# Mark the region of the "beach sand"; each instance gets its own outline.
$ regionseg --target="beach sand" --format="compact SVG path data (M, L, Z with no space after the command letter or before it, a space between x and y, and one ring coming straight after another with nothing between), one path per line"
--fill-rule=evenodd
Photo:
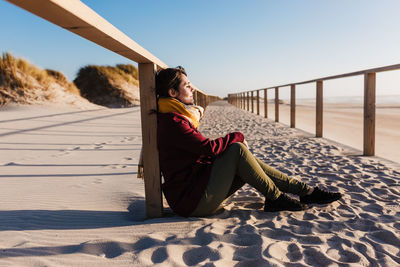
M307 183L343 193L343 199L330 205L316 205L305 211L266 213L262 211L264 199L258 192L246 186L226 201L225 210L220 214L206 218L183 218L175 215L167 208L165 218L145 219L143 181L136 178L137 165L141 144L140 115L139 107L120 109L99 108L86 110L40 106L14 106L0 109L0 266L305 266L396 266L400 264L400 167L375 157L363 157L355 150L263 118L236 108L224 102L216 102L209 106L201 123L200 130L204 135L214 138L232 131L243 132L254 154L274 167Z
M363 108L362 104L356 103L325 103L324 108L323 137L352 147L358 150L362 153L363 147ZM400 107L399 103L387 104L377 104L376 115L376 139L375 154L386 159L400 163ZM315 135L315 123L316 119L315 104L311 102L298 100L296 107L296 127ZM290 106L286 100L284 104L280 104L279 107L280 122L290 126ZM268 118L275 121L275 108L273 103L268 103ZM264 116L264 103L260 102L260 116ZM256 101L254 107L254 113L256 113Z

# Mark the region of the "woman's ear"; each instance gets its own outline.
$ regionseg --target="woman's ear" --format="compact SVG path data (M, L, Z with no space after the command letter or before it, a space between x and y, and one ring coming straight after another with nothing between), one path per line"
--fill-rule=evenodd
M172 97L177 97L178 95L178 93L175 89L171 88L168 90L168 94Z

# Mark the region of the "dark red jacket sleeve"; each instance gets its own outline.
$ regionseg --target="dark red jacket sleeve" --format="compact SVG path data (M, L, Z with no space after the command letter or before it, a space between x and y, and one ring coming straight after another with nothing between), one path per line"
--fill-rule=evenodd
M176 124L174 128L176 132L175 134L181 138L178 141L175 145L181 149L193 153L197 153L201 156L208 156L215 157L226 150L231 144L238 142L243 142L244 138L243 134L239 132L233 132L228 134L224 137L221 137L213 140L205 137L186 120L177 116L173 118Z

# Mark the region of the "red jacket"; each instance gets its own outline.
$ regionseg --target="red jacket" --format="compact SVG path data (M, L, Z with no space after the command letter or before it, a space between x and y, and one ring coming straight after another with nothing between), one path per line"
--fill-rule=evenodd
M173 112L171 113L158 113L158 120L157 137L159 154L160 166L164 179L162 189L170 207L172 208L174 212L182 216L189 216L197 206L204 193L208 183L213 162L216 157L226 150L229 145L236 142L243 142L244 138L243 134L239 132L234 132L222 137L212 140L205 137L195 128L192 125L187 118L177 113Z

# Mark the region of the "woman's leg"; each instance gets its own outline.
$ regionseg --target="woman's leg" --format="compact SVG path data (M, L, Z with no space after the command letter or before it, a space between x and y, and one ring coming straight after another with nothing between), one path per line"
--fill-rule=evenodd
M306 184L305 183L291 177L277 170L263 162L262 161L255 157L257 161L257 162L261 167L265 173L267 175L272 179L275 184L282 192L294 194L300 196L305 196L310 191L311 187Z
M247 148L246 146L241 143L234 143L221 155L214 161L208 185L206 191L196 209L191 215L194 216L202 216L212 214L227 197L245 184L248 183L262 193L268 200L274 200L278 198L281 193L273 181L266 175L264 171L258 163L256 159Z

